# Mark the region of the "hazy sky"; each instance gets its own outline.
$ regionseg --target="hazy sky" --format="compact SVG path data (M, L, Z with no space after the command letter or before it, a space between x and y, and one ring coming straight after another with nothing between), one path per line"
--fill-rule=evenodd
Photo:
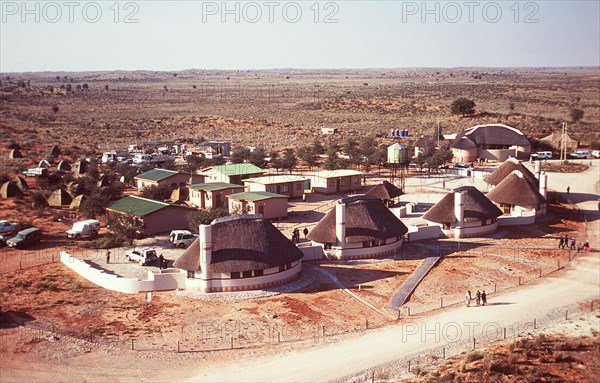
M193 68L210 69L453 67L462 66L511 67L524 66L600 66L600 1L368 1L181 1L73 1L69 0L28 2L0 0L0 68L1 72L40 71L134 70L177 70Z

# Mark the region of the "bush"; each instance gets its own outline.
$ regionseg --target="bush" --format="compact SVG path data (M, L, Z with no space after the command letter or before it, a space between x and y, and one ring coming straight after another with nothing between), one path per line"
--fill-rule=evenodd
M151 199L159 201L163 201L166 199L170 198L171 194L171 189L167 186L163 185L159 186L152 185L141 190L139 196L144 198Z
M451 114L469 115L475 112L475 105L476 105L474 101L463 97L464 98L459 98L454 101L451 105Z
M483 359L485 355L483 354L485 353L481 352L476 351L471 353L467 356L466 361L468 363L479 360Z
M188 228L194 231L198 230L199 224L210 224L214 219L230 215L229 210L222 208L216 208L218 209L206 210L201 210L193 211L187 214Z
M84 248L97 249L109 249L123 246L125 239L120 236L114 235L110 235L88 242L84 242L79 245Z

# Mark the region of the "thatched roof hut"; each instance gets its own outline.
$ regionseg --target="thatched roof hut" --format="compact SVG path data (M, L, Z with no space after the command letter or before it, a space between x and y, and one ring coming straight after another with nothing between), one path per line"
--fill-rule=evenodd
M16 175L9 180L16 183L16 184L23 192L29 189L28 185L26 181L23 177Z
M487 198L494 202L507 205L512 205L525 207L530 206L535 206L546 203L545 199L539 192L538 186L531 181L520 172L515 171L502 180L498 185L487 194Z
M97 187L101 188L109 186L112 182L112 180L108 177L104 175L100 176L97 182Z
M458 138L451 144L451 148L458 149L472 149L477 148L477 144L467 137L463 136Z
M78 210L83 202L89 197L82 194L75 196L69 206L69 208L74 210Z
M281 266L300 260L303 254L291 241L267 220L254 215L239 215L216 220L212 224L212 257L208 272L213 273L224 273L260 270ZM200 246L199 239L196 239L175 262L174 266L181 269L191 271L200 271Z
M408 228L377 198L373 196L361 196L343 199L339 202L346 204L346 227L344 240L348 243L378 240L402 236L408 232ZM336 209L332 208L327 213L319 222L308 235L307 238L318 243L336 243Z
M23 158L23 156L20 150L15 148L16 149L12 149L9 154L9 159L12 159Z
M66 190L61 188L56 190L51 193L47 200L48 200L48 204L51 206L61 206L68 205L72 202L72 198Z
M428 221L442 224L456 222L457 218L455 214L455 192L465 192L463 197L464 215L463 222L469 222L478 221L485 222L485 220L496 218L502 215L502 211L481 192L473 186L465 186L454 189L453 192L447 194L424 214L423 219Z
M487 183L495 186L501 183L505 178L516 170L522 173L525 178L530 182L538 187L539 185L539 181L531 171L524 166L521 162L514 158L509 158L499 167L493 172L483 180Z
M0 189L0 196L3 198L7 198L22 197L23 193L23 192L19 187L15 181L9 181L2 184L2 185Z
M63 160L61 160L58 165L57 168L57 170L67 172L71 171L71 166L67 161Z
M459 135L455 141L451 146L453 148L459 148L455 145L459 144L460 140L464 137L478 146L492 145L509 147L514 145L523 146L530 146L531 144L524 134L515 128L502 124L495 123L475 126L467 129Z
M377 185L364 194L374 196L380 199L385 201L387 200L391 200L404 194L402 190L393 184L387 181L383 181L382 183Z
M50 162L45 159L42 159L38 164L37 168L42 168L46 169L50 167L51 166Z

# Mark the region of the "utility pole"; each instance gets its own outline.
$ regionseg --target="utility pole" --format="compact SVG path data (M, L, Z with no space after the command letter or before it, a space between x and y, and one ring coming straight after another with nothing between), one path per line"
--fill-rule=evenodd
M439 149L440 132L440 127L439 118L437 121L437 148Z

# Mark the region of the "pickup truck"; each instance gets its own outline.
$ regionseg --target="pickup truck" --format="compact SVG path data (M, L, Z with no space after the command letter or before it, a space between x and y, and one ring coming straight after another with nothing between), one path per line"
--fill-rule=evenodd
M139 265L143 266L156 263L158 260L155 249L148 247L142 247L140 248L135 248L126 252L126 259L129 261L134 261L139 263Z
M10 222L6 220L0 220L0 233L11 233L17 231L19 225L18 223Z
M93 238L97 237L100 229L100 225L99 221L94 219L90 219L90 220L75 222L70 230L66 230L67 237L78 240L83 237L88 237Z

